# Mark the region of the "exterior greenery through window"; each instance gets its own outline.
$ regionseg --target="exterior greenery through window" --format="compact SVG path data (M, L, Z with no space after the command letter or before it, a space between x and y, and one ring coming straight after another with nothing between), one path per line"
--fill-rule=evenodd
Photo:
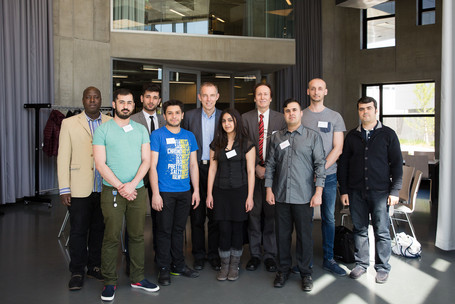
M402 151L434 151L435 125L435 112L434 108L435 102L435 86L434 82L424 82L420 83L386 84L363 85L363 93L374 98L378 101L378 119L388 126L395 130L400 140Z
M377 5L367 9L362 10L362 49L369 49L395 46L395 1L389 1Z
M435 0L417 0L417 23L418 25L422 25L435 24Z

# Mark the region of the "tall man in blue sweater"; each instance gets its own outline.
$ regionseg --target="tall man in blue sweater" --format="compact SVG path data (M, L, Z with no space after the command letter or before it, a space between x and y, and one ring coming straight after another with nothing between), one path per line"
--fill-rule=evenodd
M371 216L375 239L375 266L377 283L386 283L391 267L388 262L391 254L391 242L389 228L388 208L398 203L398 194L402 184L402 158L400 146L397 135L391 128L384 126L381 122L376 120L377 106L376 100L370 97L362 97L358 102L358 112L361 123L358 127L350 131L347 135L344 142L343 151L338 164L338 181L340 185L341 202L345 205L349 205L354 228L355 252L356 267L350 273L350 278L357 279L365 273L369 265L369 243L368 234L369 216Z

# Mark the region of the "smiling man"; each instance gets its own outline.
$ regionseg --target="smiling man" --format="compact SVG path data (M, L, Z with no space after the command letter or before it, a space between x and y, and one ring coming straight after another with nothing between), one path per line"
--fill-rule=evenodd
M296 257L302 281L302 289L307 292L312 290L313 286L311 264L313 256L312 225L313 207L321 205L325 176L325 158L322 140L319 134L315 131L305 127L300 123L303 114L299 103L291 98L284 102L284 118L288 127L272 135L266 167L265 178L265 185L267 193L266 199L269 204L275 207L275 218L278 255L278 270L274 282L274 287L280 288L284 286L289 276L292 263L291 251L292 235L295 225L296 235Z
M270 109L270 105L272 101L272 90L270 84L264 83L258 83L254 89L254 99L257 108L242 115L243 122L248 135L255 145L256 149L256 160L255 173L256 177L254 195L254 206L252 210L249 214L248 225L248 229L249 245L251 258L247 264L246 269L250 271L256 270L259 267L262 257L267 271L272 272L276 272L276 244L274 212L275 207L267 204L264 184L265 164L270 138L273 133L286 127L283 114Z
M208 171L210 164L210 148L209 146L213 139L216 127L220 118L221 111L215 107L219 96L218 88L214 83L206 82L201 85L198 97L203 107L186 112L182 124L182 128L190 131L195 135L198 147L197 156L199 171L199 175L200 197L202 202L206 202L207 192ZM194 258L194 269L203 270L206 256L211 266L214 270L220 270L220 260L218 252L218 244L219 232L218 225L213 218L213 210L206 208L206 204L202 203L196 208L191 210L190 214L191 220L191 229L192 251ZM208 242L207 254L205 247L205 228L206 216L208 219L208 231L207 233Z
M196 209L200 203L199 192L199 174L197 160L197 152L198 148L194 134L180 127L184 115L182 102L178 100L169 100L163 104L163 114L166 121L166 126L155 131L151 136L151 156L150 179L153 193L152 202L152 208L157 211L157 249L156 262L159 268L158 283L164 286L171 284L170 274L186 276L192 278L198 277L200 273L186 266L183 251L183 234L191 206ZM193 194L190 189L190 180L193 187Z
M103 123L111 119L109 116L100 113L102 99L100 91L95 87L88 87L83 91L82 103L85 109L82 113L63 120L59 138L59 151L57 160L59 189L61 203L67 207L70 213L70 225L71 223L69 250L71 260L69 266L72 275L68 286L70 290L78 290L82 288L85 270L87 266L87 276L103 280L101 273L101 249L104 231L104 224L100 204L100 194L102 187L102 178L98 171L94 169L94 162L92 150L93 132Z
M377 109L377 103L375 99L370 97L361 97L357 103L358 113L361 124L347 134L338 166L338 179L340 186L341 202L345 205L349 205L351 215L354 228L355 254L356 267L350 272L350 278L357 279L365 273L369 265L369 246L368 229L370 214L375 237L375 257L376 283L383 283L387 281L391 267L388 262L391 254L391 242L389 228L388 206L394 206L398 201L398 196L402 183L402 157L399 140L395 132L390 128L385 126L376 119Z

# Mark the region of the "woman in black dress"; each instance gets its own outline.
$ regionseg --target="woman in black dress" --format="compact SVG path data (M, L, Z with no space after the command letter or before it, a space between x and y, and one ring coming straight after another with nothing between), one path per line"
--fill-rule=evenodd
M254 145L249 139L244 129L241 117L236 109L225 109L221 114L214 138L210 146L210 164L208 177L207 198L206 203L208 208L214 209L214 218L219 224L220 237L219 242L219 252L221 260L221 268L217 276L217 280L237 280L239 273L239 265L243 244L243 225L249 211L253 208L253 197L255 178L255 160L256 154Z

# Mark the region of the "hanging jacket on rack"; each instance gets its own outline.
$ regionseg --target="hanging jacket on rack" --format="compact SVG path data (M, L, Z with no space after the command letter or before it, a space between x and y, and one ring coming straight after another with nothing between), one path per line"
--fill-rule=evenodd
M53 110L50 115L44 129L44 142L43 151L49 156L57 156L58 152L59 134L62 121L65 117L61 112L57 110Z

